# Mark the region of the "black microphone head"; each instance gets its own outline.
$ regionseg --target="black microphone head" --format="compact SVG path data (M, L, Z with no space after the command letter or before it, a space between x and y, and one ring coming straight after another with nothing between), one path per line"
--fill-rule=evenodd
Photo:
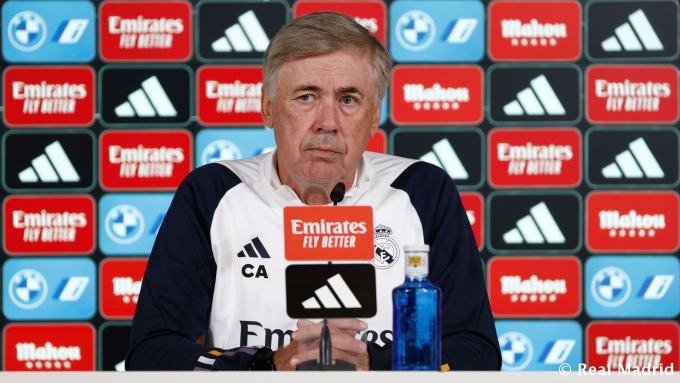
M330 194L330 198L334 204L336 204L342 201L344 197L345 193L345 184L342 182L338 182L332 190Z

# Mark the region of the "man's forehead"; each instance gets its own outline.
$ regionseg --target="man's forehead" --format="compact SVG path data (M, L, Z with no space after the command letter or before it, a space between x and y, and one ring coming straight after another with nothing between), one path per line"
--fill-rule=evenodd
M355 51L342 51L333 53L292 60L281 66L282 75L280 80L295 89L302 87L334 88L337 90L347 88L366 89L373 85L371 81L371 66L366 57Z

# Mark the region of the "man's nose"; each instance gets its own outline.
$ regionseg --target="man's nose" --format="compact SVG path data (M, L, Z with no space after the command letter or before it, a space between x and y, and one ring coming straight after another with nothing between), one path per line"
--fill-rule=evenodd
M332 98L324 98L320 104L317 110L316 123L316 129L323 130L328 132L332 132L337 130L339 126L339 121L340 113L337 102Z

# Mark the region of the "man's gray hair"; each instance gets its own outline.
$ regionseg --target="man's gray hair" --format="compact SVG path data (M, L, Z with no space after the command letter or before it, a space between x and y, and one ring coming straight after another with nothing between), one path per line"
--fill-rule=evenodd
M320 12L308 14L292 20L281 29L274 37L269 44L264 55L263 76L263 86L269 96L274 96L278 82L278 73L283 64L290 61L312 57L344 50L353 50L370 55L373 79L378 103L382 100L386 93L391 63L390 55L382 43L367 30L351 18L342 14L331 12Z

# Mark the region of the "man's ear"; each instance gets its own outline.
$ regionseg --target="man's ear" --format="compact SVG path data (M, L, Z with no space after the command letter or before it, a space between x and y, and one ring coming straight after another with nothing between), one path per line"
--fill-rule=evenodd
M261 93L261 114L265 127L273 128L272 124L271 111L271 100L268 96L263 86Z

